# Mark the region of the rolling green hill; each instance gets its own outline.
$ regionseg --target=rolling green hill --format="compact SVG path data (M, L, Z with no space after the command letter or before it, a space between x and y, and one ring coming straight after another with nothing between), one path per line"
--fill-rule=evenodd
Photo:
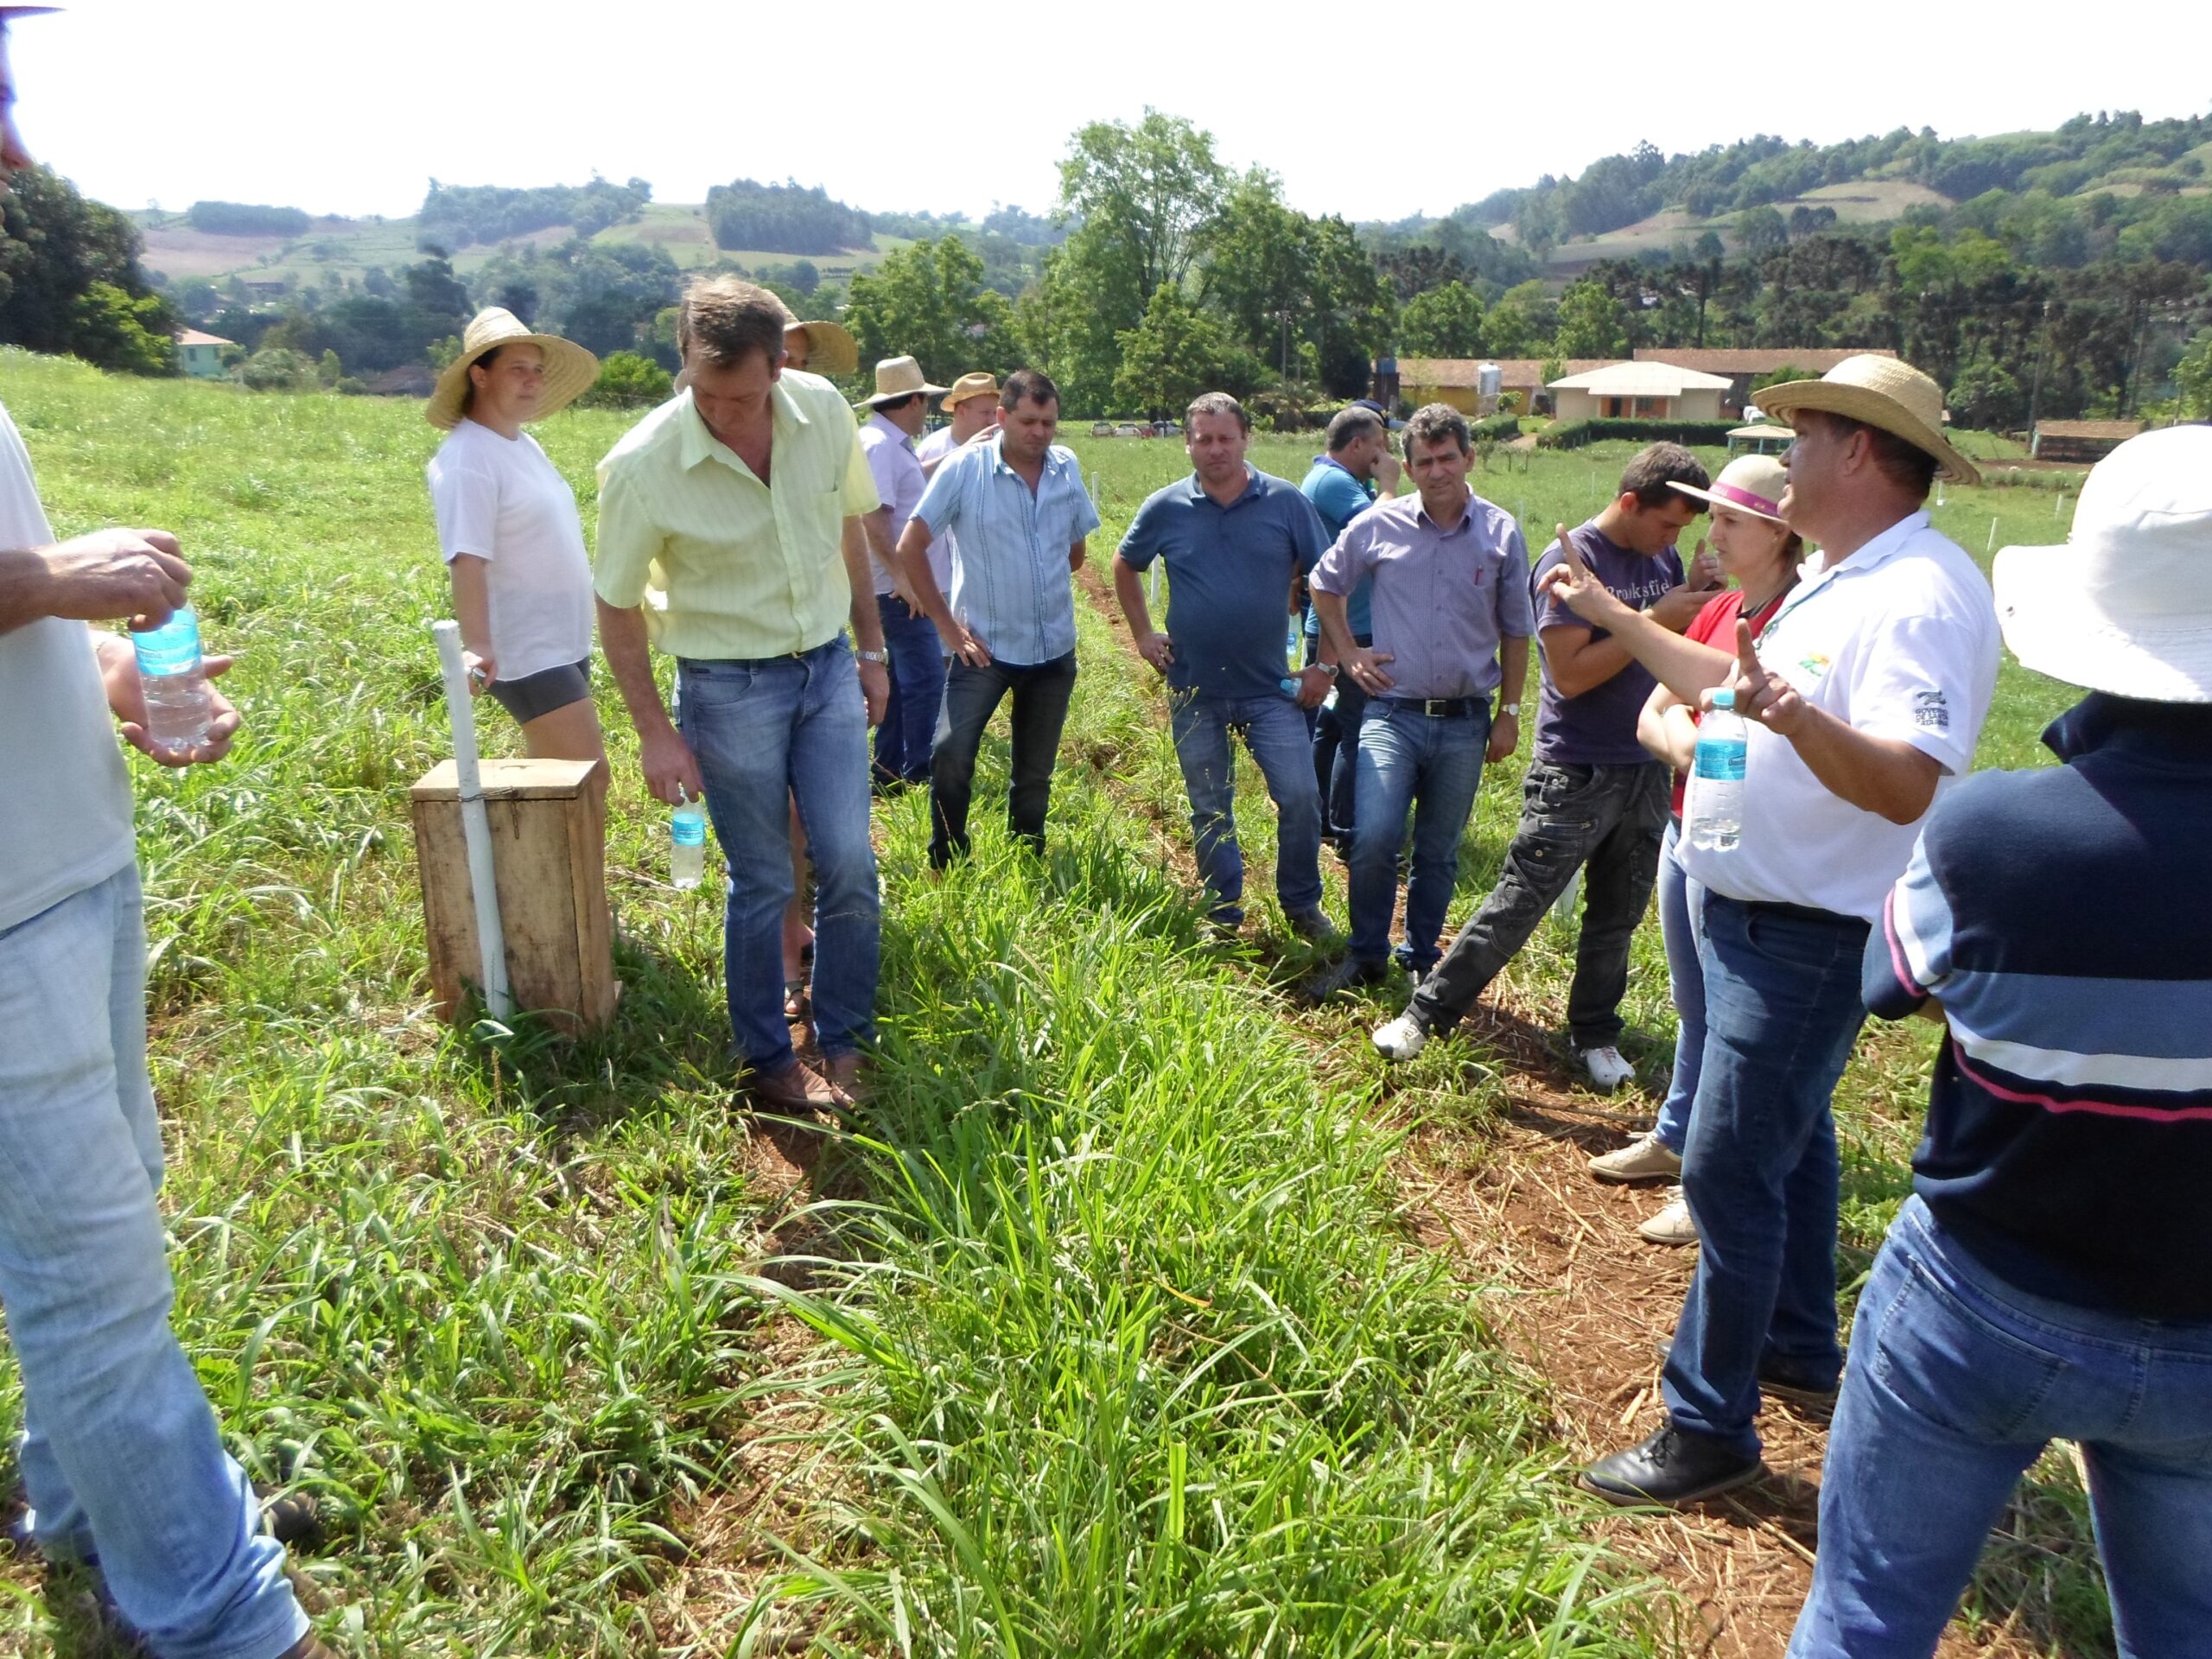
M357 283L371 267L391 271L420 257L416 218L318 218L298 237L213 234L193 228L183 213L142 211L130 215L145 239L143 263L150 277L173 283L196 276L218 282L234 275L250 282L286 282L292 289L315 285L328 276ZM789 253L715 249L700 205L652 203L636 219L600 230L591 239L602 244L632 243L661 246L681 269L696 269L724 258L748 267L791 262ZM556 245L575 234L570 226L552 226L489 245L477 244L453 252L453 265L464 277L479 270L503 250ZM856 270L870 268L908 239L877 232L872 248L811 257L823 276L842 281Z

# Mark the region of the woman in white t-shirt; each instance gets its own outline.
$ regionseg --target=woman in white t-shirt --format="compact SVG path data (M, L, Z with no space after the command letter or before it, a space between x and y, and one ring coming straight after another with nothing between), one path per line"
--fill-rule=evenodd
M529 756L605 761L604 747L588 680L594 614L591 572L573 491L523 425L567 406L597 378L597 359L574 342L532 332L504 308L480 312L468 325L461 355L442 374L425 410L429 423L450 432L427 467L429 485L474 690L489 691L519 722Z

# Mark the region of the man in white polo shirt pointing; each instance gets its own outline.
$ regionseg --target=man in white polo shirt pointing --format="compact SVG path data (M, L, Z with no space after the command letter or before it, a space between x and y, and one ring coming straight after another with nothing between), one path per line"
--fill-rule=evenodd
M1770 387L1760 404L1795 428L1783 514L1821 555L1757 643L1739 624L1736 664L1683 641L1663 677L1683 696L1729 683L1750 728L1740 841L1726 851L1684 844L1685 867L1706 888L1707 1040L1685 1157L1685 1193L1705 1244L1662 1378L1669 1421L1648 1439L1592 1465L1583 1484L1616 1502L1684 1503L1754 1478L1762 1469L1755 1421L1763 1392L1805 1404L1833 1400L1843 1361L1836 1339L1834 1263L1840 1168L1829 1101L1863 1020L1859 966L1871 923L1910 856L1920 824L1945 781L1967 771L1997 677L1999 637L1987 582L1960 547L1932 529L1923 503L1935 476L1976 483L1975 468L1942 436L1942 393L1929 378L1892 359L1850 358L1822 379Z

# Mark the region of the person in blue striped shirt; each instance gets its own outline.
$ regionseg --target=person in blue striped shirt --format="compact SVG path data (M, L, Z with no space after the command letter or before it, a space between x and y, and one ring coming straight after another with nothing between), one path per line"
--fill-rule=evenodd
M2078 1444L2122 1655L2203 1654L2212 1642L2212 1217L2203 1190L2212 1163L2212 428L2152 432L2115 449L2084 484L2069 543L2000 553L1994 588L2005 641L2024 664L2090 692L2044 734L2063 766L1969 778L1939 801L1867 941L1862 990L1878 1018L1924 1014L1946 1024L1909 1197L1861 1294L1821 1484L1819 1562L1789 1651L1793 1659L1923 1659L1932 1652L2017 1482L2054 1438Z
M898 543L903 573L950 658L931 753L931 868L939 870L969 847L968 819L977 750L995 709L1010 693L1013 702L1008 814L1011 834L1041 854L1052 773L1077 673L1071 574L1084 560L1088 536L1100 524L1072 451L1055 443L1059 404L1056 385L1041 372L1024 369L1009 375L999 398L997 436L969 444L939 464ZM933 539L950 533L956 537L950 597L940 588L927 556Z

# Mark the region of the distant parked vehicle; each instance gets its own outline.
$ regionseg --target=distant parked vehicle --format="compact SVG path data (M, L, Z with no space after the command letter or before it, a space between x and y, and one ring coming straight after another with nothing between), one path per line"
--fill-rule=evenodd
M1134 424L1123 423L1115 429L1113 435L1119 437L1139 437L1147 435L1145 430Z
M1116 427L1110 423L1101 421L1094 424L1091 429L1091 435L1096 438L1108 438L1116 435Z

